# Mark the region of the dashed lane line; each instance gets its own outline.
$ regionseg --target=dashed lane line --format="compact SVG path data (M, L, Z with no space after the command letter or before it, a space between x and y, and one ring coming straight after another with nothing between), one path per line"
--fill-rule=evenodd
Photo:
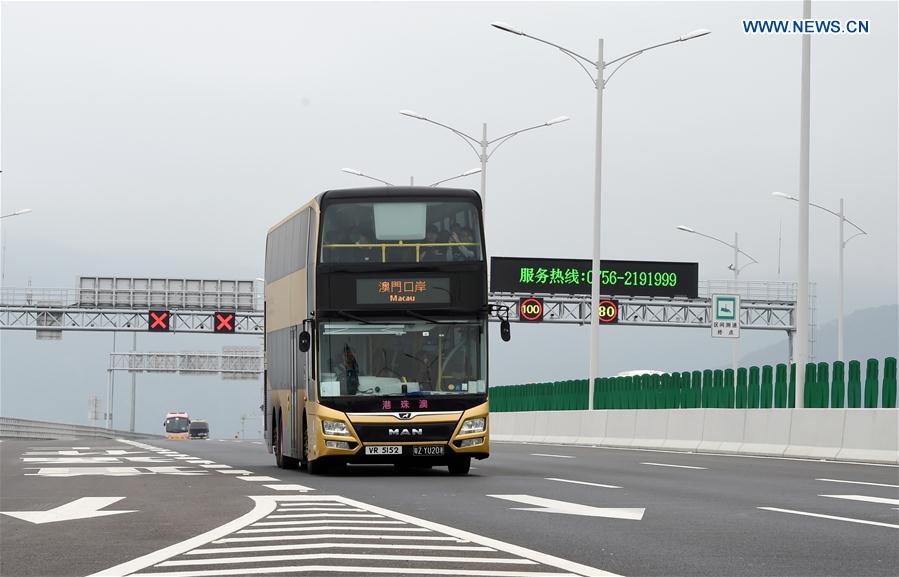
M313 491L316 489L297 484L272 484L270 485L263 485L267 488L278 491L299 491L303 492L308 491Z
M531 456L545 457L560 458L566 458L568 459L575 458L574 456L566 455L550 454L536 453L532 453Z
M201 467L209 469L230 469L231 467L230 465L220 464L202 464Z
M217 472L225 474L244 475L250 475L254 474L250 471L241 469L228 469L226 470L220 470Z
M269 476L257 475L252 475L250 476L241 476L235 477L243 481L262 482L277 482L281 480Z
M786 513L804 516L814 517L868 525L899 529L899 525L866 520L829 515L817 513L770 507L756 507L762 510Z
M882 483L865 482L848 480L843 480L824 478L819 478L815 481L832 482L836 483L855 484L862 485L883 487L894 488L899 488L899 485Z
M639 464L646 465L664 467L679 468L699 470L707 470L707 467L692 466L672 464L661 463L649 462L643 462Z
M819 497L824 497L848 500L866 502L883 504L894 505L899 505L899 499L895 499L869 496L863 495L844 495L822 494Z
M565 479L557 478L544 478L547 480L576 484L598 487L602 488L617 489L623 488L620 486L604 484L582 481Z

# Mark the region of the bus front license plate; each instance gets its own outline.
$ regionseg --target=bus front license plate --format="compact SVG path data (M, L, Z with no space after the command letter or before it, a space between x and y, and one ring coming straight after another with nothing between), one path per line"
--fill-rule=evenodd
M413 446L413 456L443 456L445 453L445 446L441 445L429 445L427 446Z
M393 446L365 446L365 455L402 455L402 447L398 445Z

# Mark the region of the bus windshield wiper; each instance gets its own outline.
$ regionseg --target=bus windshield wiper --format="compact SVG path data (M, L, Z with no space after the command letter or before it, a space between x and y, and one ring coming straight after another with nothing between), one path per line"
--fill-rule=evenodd
M344 311L335 311L337 315L338 315L346 319L356 321L363 324L372 324L371 322L363 318Z
M405 314L434 324L453 324L448 321L443 321L431 318L409 310L405 310Z

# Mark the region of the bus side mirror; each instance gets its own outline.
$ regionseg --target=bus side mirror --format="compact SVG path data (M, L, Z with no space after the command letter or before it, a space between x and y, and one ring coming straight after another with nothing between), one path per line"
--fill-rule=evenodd
M310 348L311 340L310 333L304 329L299 335L299 342L298 347L301 352L308 352Z
M508 342L511 338L511 334L510 323L508 320L501 320L500 327L500 331L501 337L504 342Z

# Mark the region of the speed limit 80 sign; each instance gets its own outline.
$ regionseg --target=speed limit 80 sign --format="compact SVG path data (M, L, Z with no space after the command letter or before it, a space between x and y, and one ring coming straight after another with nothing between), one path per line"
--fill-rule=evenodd
M544 310L544 303L542 298L530 297L519 299L519 320L523 322L538 322L543 320Z
M600 323L605 324L617 324L619 319L619 304L617 300L613 299L602 299L599 303L597 314L598 314Z

